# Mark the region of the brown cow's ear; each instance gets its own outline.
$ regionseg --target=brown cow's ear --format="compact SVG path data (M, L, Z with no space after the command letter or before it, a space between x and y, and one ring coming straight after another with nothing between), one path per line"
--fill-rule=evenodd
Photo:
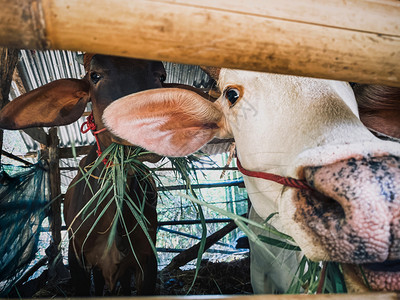
M18 129L22 129L31 127L50 126L58 126L70 124L81 117L89 100L89 84L86 80L70 79L62 79L52 82L18 97L6 105L0 112L0 128L13 130Z
M212 78L216 81L218 82L221 69L222 68L216 67L204 66L200 66L200 68Z
M185 156L195 152L214 137L225 131L225 124L224 117L220 108L217 104L206 100L201 96L191 91L174 88L164 88L144 91L124 97L112 103L105 111L103 115L103 121L112 133L132 143L164 156Z
M176 88L188 90L192 91L196 93L201 96L207 100L212 101L210 102L215 102L219 96L215 97L215 93L211 94L210 93L212 90L197 88L188 85L175 83L164 83L162 84L163 88Z

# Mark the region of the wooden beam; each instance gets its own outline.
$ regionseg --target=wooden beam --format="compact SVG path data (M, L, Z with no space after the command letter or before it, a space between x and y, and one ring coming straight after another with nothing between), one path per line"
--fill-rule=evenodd
M193 189L214 188L223 187L227 187L236 186L240 188L245 188L244 183L242 179L236 179L238 180L234 180L222 182L217 182L206 184L192 184L191 187ZM160 187L158 188L161 192L162 191L185 190L188 187L185 185L176 185L174 186L170 186Z
M398 300L400 294L392 292L369 292L371 293L348 294L316 294L312 295L306 294L299 294L295 295L287 294L276 295L272 294L268 295L202 295L178 296L149 296L143 297L135 296L135 300L206 300L377 300L375 299L384 300ZM99 300L110 299L112 298L96 297L92 297L91 300ZM118 300L131 300L133 297L119 297ZM78 297L77 300L85 299L84 297Z
M15 283L13 288L15 288L17 289L21 287L34 273L48 262L48 260L47 256L44 256L38 261L32 267Z
M201 244L199 243L187 249L183 252L173 258L169 264L162 271L170 271L185 265L186 264L197 257ZM226 235L236 228L238 228L234 221L230 221L229 223L219 230L215 232L206 238L205 246L204 250L208 249Z
M202 222L202 220L172 220L170 221L160 221L158 222L158 226L178 225L186 225L201 224ZM232 221L232 220L228 218L223 218L225 219L206 219L203 221L207 224L212 223L210 224L221 223L227 223Z
M171 221L162 221L158 222L158 226L180 225L184 225L185 227L186 225L201 224L203 220L173 220ZM203 221L207 224L224 223L228 223L233 220L231 219L225 218L227 219L206 219ZM62 231L67 230L67 226L62 226L61 229ZM43 231L49 231L49 227L45 227L44 226ZM66 194L62 194L60 199L63 199L65 195Z
M19 50L13 49L4 48L0 48L0 110L7 104L11 85L12 80L12 76L18 60L18 56ZM2 151L3 139L3 130L0 129L0 149ZM0 150L0 162L1 164L1 152Z
M200 170L215 171L238 171L238 168L236 167L198 167L200 168L196 168L196 170ZM176 168L149 168L153 171L162 172L167 172L176 171ZM60 167L60 170L70 171L74 171L78 170L78 167Z
M16 49L0 48L0 92L1 90L0 97L0 110L8 103L8 99L14 70L18 61L19 50Z
M229 0L121 0L116 3L103 0L39 0L0 0L0 43L7 46L35 49L67 49L193 64L215 66L361 82L400 86L400 2L392 0L352 0L346 1L328 0L324 1L308 0L297 1L285 0L239 0L235 1Z
M1 150L1 154L2 154L7 157L22 163L28 166L33 164L19 157L7 152L3 150Z
M75 152L77 156L84 155L88 154L89 152L93 147L93 145L88 145L90 146L81 146L75 147ZM72 150L72 148L59 148L60 158L73 158L74 156Z
M51 209L51 228L53 240L53 243L58 247L61 241L61 202L62 198L59 196L61 193L61 183L59 165L59 153L58 148L59 140L57 134L57 128L53 126L49 131L47 146L48 152L48 156L50 175L50 187Z
M59 153L59 157L60 159L67 158L71 158L75 157L73 155L72 148L60 148L58 149ZM87 146L81 146L75 147L75 151L77 156L84 155L88 154L91 148L92 150L93 146L94 145L89 145ZM41 158L44 159L48 159L49 156L48 149L44 148L46 149L41 149ZM36 156L38 152L29 152L23 157L27 157ZM73 169L78 169L77 167Z

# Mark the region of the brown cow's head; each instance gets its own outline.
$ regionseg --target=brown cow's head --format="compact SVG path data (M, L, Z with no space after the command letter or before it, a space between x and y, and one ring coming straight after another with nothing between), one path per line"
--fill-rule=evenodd
M84 63L87 73L83 79L63 79L52 82L18 97L4 107L0 113L0 127L6 129L22 129L30 127L67 125L79 119L83 113L87 103L91 101L95 121L98 130L104 128L101 117L105 108L115 100L123 96L147 89L160 88L166 77L166 72L161 62L101 55L85 54ZM99 133L99 139L103 145L109 145L113 138L109 132Z
M70 237L69 252L69 259L72 282L77 294L88 296L90 288L90 277L88 272L94 267L97 271L93 273L96 293L102 295L104 283L113 291L117 280L121 281L122 290L126 294L130 294L130 281L131 269L135 269L136 285L138 294L154 293L157 264L148 239L155 243L157 223L156 205L157 193L155 185L150 175L144 169L133 176L126 176L122 186L126 186L124 204L116 208L115 198L121 199L114 190L96 198L91 192L100 190L103 183L94 179L102 174L102 179L106 178L115 183L111 176L104 175L104 165L100 164L93 172L94 176L82 182L83 174L79 172L66 192L64 200L64 217ZM113 101L126 95L149 89L160 88L166 77L165 70L161 62L125 58L101 55L85 55L84 62L86 73L83 79L64 79L55 81L22 95L11 102L0 111L0 128L11 129L21 129L30 127L67 125L81 117L88 102L91 101L96 131L103 129L102 116L103 112ZM102 131L97 134L101 148L107 147L115 137L107 131ZM96 156L94 145L87 157L91 162ZM139 220L138 213L143 214L147 222L138 227ZM154 160L160 157L142 155L141 160ZM87 165L87 159L83 159L81 166ZM91 211L83 217L83 210ZM141 229L147 226L146 235ZM124 219L123 226L117 220ZM141 212L135 212L139 206ZM87 188L88 180L91 187Z
M355 84L353 88L359 109L361 122L362 121L365 126L374 131L390 137L400 139L400 88L378 85Z
M89 96L92 102L92 107L95 121L97 126L97 130L104 128L101 117L105 108L115 100L129 94L148 89L161 88L166 78L166 73L162 62L117 57L113 57L101 55L85 55L85 69L87 70L86 79L89 83ZM113 137L107 132L106 134L100 134L99 138L102 143L108 145L112 141L122 142L120 139Z

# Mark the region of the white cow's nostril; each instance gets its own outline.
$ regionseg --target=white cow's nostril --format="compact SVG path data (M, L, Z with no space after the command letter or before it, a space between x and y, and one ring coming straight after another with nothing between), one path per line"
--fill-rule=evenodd
M400 189L399 184L394 184L400 182L400 159L392 156L385 157L370 157L359 159L348 159L324 166L314 167L308 167L304 169L304 174L307 181L316 191L298 191L295 201L297 208L297 219L305 225L313 234L317 236L324 248L332 255L331 259L335 261L353 263L367 263L380 262L390 259L399 259L400 230Z

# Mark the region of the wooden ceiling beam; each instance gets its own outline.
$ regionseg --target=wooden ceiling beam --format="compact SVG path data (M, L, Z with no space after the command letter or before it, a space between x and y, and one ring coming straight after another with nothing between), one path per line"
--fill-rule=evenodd
M285 0L249 1L207 0L122 0L115 2L104 0L40 0L0 0L0 44L27 49L56 49L75 50L191 64L233 68L350 81L400 86L400 2L392 0L353 0L345 1L329 0L323 1L307 0L295 1Z

